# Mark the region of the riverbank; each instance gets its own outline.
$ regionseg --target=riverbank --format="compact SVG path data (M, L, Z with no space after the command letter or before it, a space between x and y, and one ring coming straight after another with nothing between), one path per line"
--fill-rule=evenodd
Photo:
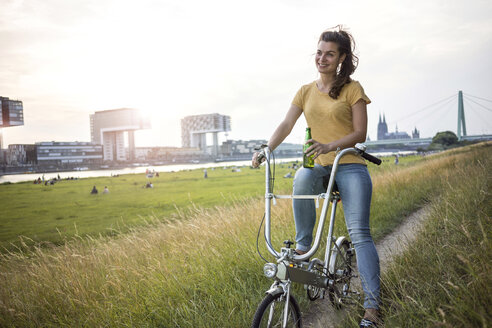
M31 165L9 166L4 165L0 166L0 177L6 175L40 174L69 172L106 170L111 171L123 170L141 167L174 167L194 165L211 167L217 163L225 163L246 162L251 160L252 154L248 154L247 156L223 157L212 159L207 159L176 161L157 161L131 162L115 162L103 164L85 164L57 166L51 165L46 165L42 166L38 165ZM276 158L281 159L295 159L299 158L294 155L280 155Z
M248 166L251 164L251 159L246 160L225 162L212 162L166 165L156 165L144 164L136 166L125 166L91 170L78 170L56 171L49 173L35 173L13 174L0 176L0 184L5 183L14 183L26 181L32 181L45 175L45 181L59 176L63 179L73 177L77 178L104 177L110 177L115 175L138 174L145 173L148 169L158 172L174 172L198 169L230 167L235 166L239 167ZM283 158L276 160L281 163L300 160L297 158Z
M0 173L0 184L5 183L14 183L26 181L33 181L44 176L48 180L59 176L63 179L74 177L75 178L102 177L106 176L143 173L149 168L158 172L173 172L178 171L219 167L242 166L249 166L251 162L251 158L245 158L241 159L237 158L229 161L220 160L220 161L193 163L171 164L158 164L161 162L151 163L136 163L130 166L129 164L104 167L98 166L93 169L86 167L78 170L62 169L48 171L44 172L33 172L21 169L19 173L9 172L11 173ZM375 156L380 157L388 157L396 155L403 156L415 155L416 151L402 151L398 152L390 152L370 153ZM277 157L276 161L280 163L294 161L300 161L302 158L292 157Z

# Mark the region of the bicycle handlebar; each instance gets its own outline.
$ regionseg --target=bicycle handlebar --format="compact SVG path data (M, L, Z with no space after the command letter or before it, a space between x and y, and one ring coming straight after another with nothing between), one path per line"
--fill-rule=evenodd
M363 144L358 143L353 147L356 149L360 156L374 164L379 165L382 163L382 160L366 152L366 146ZM257 159L259 164L261 164L263 159L266 159L265 148L268 148L268 146L264 144L254 149L258 151L258 155Z

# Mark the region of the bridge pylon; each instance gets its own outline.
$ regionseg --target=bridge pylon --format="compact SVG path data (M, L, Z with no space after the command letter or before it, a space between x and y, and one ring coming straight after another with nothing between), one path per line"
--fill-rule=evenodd
M466 129L465 115L464 113L463 94L461 90L460 89L458 96L458 121L457 136L459 141L461 141L463 136L467 136Z

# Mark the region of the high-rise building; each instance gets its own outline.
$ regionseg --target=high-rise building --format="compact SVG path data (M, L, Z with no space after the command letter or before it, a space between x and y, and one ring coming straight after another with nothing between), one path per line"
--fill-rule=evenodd
M98 111L90 116L91 142L103 145L104 157L104 161L123 161L135 159L135 152L134 131L138 130L151 128L150 119L144 117L138 109L123 108L111 110ZM125 149L124 136L125 131L128 135L129 158L127 158Z
M11 100L7 97L1 97L0 95L0 152L3 147L3 134L1 128L6 127L19 126L24 125L23 106L22 101L18 100Z
M231 131L230 123L231 121L230 116L221 115L217 113L212 114L208 114L189 116L186 117L181 120L182 142L182 147L195 147L205 151L207 150L206 133L213 133L213 145L212 152L215 157L219 154L218 135L219 132L224 132Z
M0 127L7 127L24 125L23 106L22 101L18 100L11 100L7 97L0 97Z

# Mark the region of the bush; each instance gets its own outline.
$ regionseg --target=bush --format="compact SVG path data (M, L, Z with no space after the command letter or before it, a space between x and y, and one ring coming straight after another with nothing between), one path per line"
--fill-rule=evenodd
M445 131L443 132L439 132L434 136L432 140L432 144L439 144L445 146L450 146L458 144L458 137L453 132L449 131Z

